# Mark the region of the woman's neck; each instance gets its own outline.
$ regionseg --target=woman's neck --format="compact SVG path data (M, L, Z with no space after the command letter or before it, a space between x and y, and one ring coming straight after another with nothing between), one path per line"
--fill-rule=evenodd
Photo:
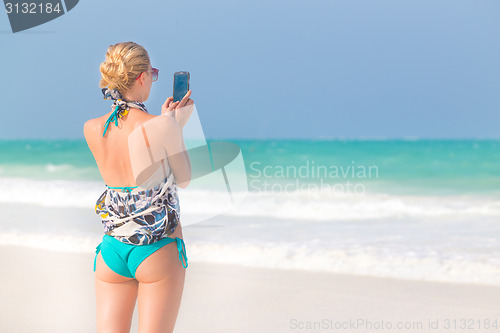
M131 102L134 101L143 102L141 91L136 90L133 88L124 93L122 93L122 97L123 97L125 101Z

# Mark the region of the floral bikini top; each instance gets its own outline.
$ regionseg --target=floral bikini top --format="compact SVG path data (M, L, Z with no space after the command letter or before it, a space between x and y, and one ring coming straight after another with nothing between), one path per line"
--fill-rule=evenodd
M172 234L179 223L180 209L177 188L172 171L168 170L165 179L154 188L141 190L135 187L109 187L104 191L96 202L95 211L101 217L105 233L125 243L139 245L153 243ZM113 120L118 127L118 119L126 115L131 107L138 108L147 113L146 105L136 101L131 102L123 100L122 96L118 90L102 88L103 98L115 100L112 106L113 111L104 126L103 137ZM121 192L108 189L121 189Z

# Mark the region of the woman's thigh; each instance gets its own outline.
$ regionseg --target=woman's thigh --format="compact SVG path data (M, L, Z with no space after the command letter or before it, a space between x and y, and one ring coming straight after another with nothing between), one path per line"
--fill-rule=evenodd
M96 260L95 283L96 292L97 332L115 333L130 332L131 323L138 292L138 284L137 280L125 277L118 274L113 271L107 266L102 257L101 252L99 252Z
M185 269L179 259L179 254L177 249L176 242L171 242L153 253L149 256L140 264L135 273L136 278L139 282L138 298L139 316L139 333L173 332L181 301L184 286L185 276ZM171 237L177 237L182 238L182 231L177 229Z

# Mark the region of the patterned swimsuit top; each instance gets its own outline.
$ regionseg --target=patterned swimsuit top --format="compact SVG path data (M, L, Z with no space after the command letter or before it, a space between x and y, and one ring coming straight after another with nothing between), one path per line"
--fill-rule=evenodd
M101 195L96 203L96 213L101 217L105 233L125 243L138 245L149 244L153 243L172 234L179 223L180 210L178 194L173 174L170 167L164 180L154 188L141 190L137 186L131 187L108 187ZM138 108L147 113L145 105L138 101L131 102L123 100L122 96L118 90L102 88L104 99L114 99L113 110L104 127L103 137L113 120L118 127L118 119L127 114L130 107ZM108 190L111 189L121 189L122 191Z

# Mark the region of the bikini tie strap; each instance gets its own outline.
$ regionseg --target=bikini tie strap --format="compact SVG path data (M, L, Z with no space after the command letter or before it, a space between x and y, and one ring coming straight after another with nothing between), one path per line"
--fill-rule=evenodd
M130 186L118 187L114 187L108 186L108 188L115 189L121 189L123 193L124 192L130 193L133 189L138 188L138 186Z
M181 262L184 268L187 268L188 266L187 260L188 261L186 254L185 247L185 245L183 239L176 237L175 239L177 244L177 248L179 253L179 259ZM184 264L185 261L185 266Z
M115 121L115 126L118 126L118 118L121 118L122 116L120 113L119 109L120 107L118 104L115 109L107 120L104 126L105 128L103 134L103 138L105 135L107 130L110 123L114 121Z
M96 248L96 252L95 250L96 255L94 261L94 272L96 269L96 264L97 256L98 254L101 249L101 244L103 243L100 243Z
M121 118L126 115L131 107L138 108L144 112L148 113L146 106L142 103L138 101L128 101L124 100L122 94L118 90L114 89L106 88L102 88L103 98L106 99L113 100L114 102L111 107L112 112L104 126L105 127L104 131L103 136L104 137L108 128L110 123L115 122L115 126L118 126L118 118Z

